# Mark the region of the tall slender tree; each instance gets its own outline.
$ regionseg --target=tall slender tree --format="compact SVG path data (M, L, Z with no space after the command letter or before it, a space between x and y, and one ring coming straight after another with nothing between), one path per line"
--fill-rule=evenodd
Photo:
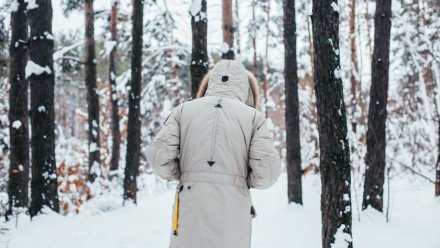
M112 144L112 151L110 165L110 170L116 170L119 168L120 150L121 137L119 121L120 121L119 115L118 100L116 85L116 65L117 43L117 30L118 12L118 8L119 0L113 0L112 3L110 18L110 30L111 36L110 40L113 44L112 49L110 53L109 60L109 79L111 90L110 98L111 106L111 122Z
M359 70L357 58L356 39L355 31L356 31L356 0L351 0L350 7L349 31L350 37L351 62L350 74L351 90L351 122L352 130L355 134L357 131L357 121L358 123L357 116L356 110L358 105L358 94L360 97L360 83L358 77Z
M435 195L436 197L440 197L440 138L439 141L437 149L437 157L436 170L435 187ZM439 124L438 122L439 136L440 134L440 121ZM437 118L440 120L439 116L437 113ZM438 110L437 111L438 113Z
M285 81L285 100L286 140L286 148L287 152L286 157L286 164L288 179L288 203L292 202L302 204L302 184L301 179L302 175L301 160L300 135L299 116L298 87L297 63L296 56L296 32L295 9L295 1L285 0L283 2L284 14L284 29L285 65L284 73Z
M234 28L233 17L232 4L232 0L222 0L222 23L223 35L223 39L222 58L225 59L233 59L235 58L234 49Z
M312 20L313 24L313 40L315 55L314 67L315 71L315 90L317 102L320 155L320 164L322 191L321 196L322 228L322 244L324 248L331 248L333 244L337 243L349 248L353 247L351 231L352 227L352 222L350 190L351 179L350 172L350 159L347 132L346 113L344 104L343 87L340 74L339 39L338 35L339 29L339 8L336 0L313 0ZM337 236L342 240L336 240L336 232L341 234Z
M38 214L45 205L57 212L59 211L58 197L57 192L57 180L55 154L54 91L54 87L53 50L54 44L52 32L52 21L53 13L51 0L39 0L36 5L28 5L28 19L30 27L29 52L29 60L26 67L26 75L29 80L31 92L31 115L32 137L31 141L32 159L31 203L30 210L30 215L34 216Z
M241 22L239 14L240 12L239 4L240 6L239 0L235 0L234 5L234 16L235 30L235 34L236 40L235 38L236 48L237 54L241 55L241 41L240 24Z
M141 133L140 104L140 99L142 76L142 49L143 41L142 37L143 31L143 0L132 0L132 15L132 50L131 73L129 96L129 104L128 125L126 162L124 184L124 201L129 199L134 201L136 204L137 184L136 180L139 166Z
M197 92L201 81L204 75L207 73L209 64L207 48L207 5L206 0L195 0L193 4L190 9L191 18L192 34L192 53L190 69L191 69L192 92L192 97L195 98ZM200 4L200 8L196 5Z
M389 63L390 41L391 19L391 0L376 0L375 26L374 43L372 62L372 76L370 94L370 100L368 118L367 143L366 166L364 189L362 208L365 209L370 206L382 212L383 210L383 191L385 168L386 129L387 107L387 97L389 78Z
M252 0L252 27L251 36L253 52L253 64L252 71L255 77L258 77L258 72L257 53L257 46L256 42L257 36L256 9L256 0Z
M29 141L28 94L28 82L25 75L25 69L28 57L26 41L28 40L28 28L26 4L24 0L18 0L16 9L11 9L11 18L10 22L11 32L11 37L9 50L10 52L10 66L9 80L11 85L9 95L10 148L10 160L8 189L9 207L7 215L13 214L13 209L19 207L28 208L29 201L28 196L29 172Z
M100 173L100 132L99 123L100 125L99 116L99 98L97 90L96 75L97 74L96 67L95 42L94 35L94 0L84 0L85 24L85 81L87 92L88 123L88 135L89 157L89 181L93 182Z

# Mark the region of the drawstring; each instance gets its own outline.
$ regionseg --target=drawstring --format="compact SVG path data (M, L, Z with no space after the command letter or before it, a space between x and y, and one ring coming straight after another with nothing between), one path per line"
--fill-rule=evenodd
M179 193L176 193L175 201L175 205L173 213L173 234L177 236L178 230L178 224L179 206Z

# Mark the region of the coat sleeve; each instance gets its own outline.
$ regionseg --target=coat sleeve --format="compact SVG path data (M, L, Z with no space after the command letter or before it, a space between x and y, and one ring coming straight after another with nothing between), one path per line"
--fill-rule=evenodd
M160 177L166 180L179 180L180 176L179 158L180 150L180 117L182 105L180 105L172 110L171 114L166 119L161 129L152 142L147 148L146 155L149 163L156 174Z
M274 184L280 175L281 171L281 163L278 151L275 149L272 136L267 126L265 117L259 112L257 112L253 127L253 134L250 145L249 152L249 166L250 168L247 179L248 184L250 188L264 189L268 188Z

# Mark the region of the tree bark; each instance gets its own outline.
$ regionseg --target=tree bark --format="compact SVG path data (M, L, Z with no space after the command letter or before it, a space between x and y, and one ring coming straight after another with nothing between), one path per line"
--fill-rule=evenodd
M235 28L236 46L237 54L241 55L241 41L240 24L241 22L239 14L239 0L235 0L234 5L235 3L235 10L234 8L235 17L234 15L235 21Z
M437 150L438 148L438 154L436 166L436 171L435 188L435 195L436 197L440 197L440 119L438 125L439 131L438 129L439 133L438 144Z
M124 184L124 201L129 199L136 203L137 184L136 179L138 171L140 154L141 131L140 108L140 99L142 75L142 46L143 42L142 38L143 30L143 0L133 0L132 21L133 25L132 30L132 50L131 73L129 96L129 111L128 118L127 141L127 145L126 162Z
M363 200L362 206L365 210L369 205L381 212L383 211L383 191L385 167L386 129L387 107L388 76L389 72L390 31L391 27L391 0L376 0L375 28L375 32L372 65L372 75L368 119L367 142L366 167Z
M28 58L28 49L26 43L28 39L28 28L26 4L24 0L18 0L18 9L11 12L11 18L10 22L11 32L11 38L9 50L10 62L9 83L10 81L9 104L10 107L9 112L10 150L10 160L8 189L9 205L7 216L13 214L14 208L28 208L29 201L28 196L29 170L29 138L28 95L28 81L25 75L25 69Z
M191 13L192 39L192 54L190 70L191 70L192 90L192 97L195 98L201 81L204 76L208 71L209 62L208 58L207 43L207 5L206 0L201 0L201 10L197 13Z
M111 41L115 43L109 57L109 79L111 90L110 98L111 106L111 122L112 144L112 153L110 163L110 170L116 170L119 168L120 150L121 138L119 120L120 122L118 103L118 98L116 86L116 60L117 50L116 46L117 38L117 29L118 7L118 1L116 0L112 2L112 5L110 19L110 25Z
M30 210L30 215L34 216L38 214L45 205L59 213L59 208L57 190L57 180L55 154L54 91L53 47L54 43L52 33L52 18L53 14L51 0L41 0L37 2L39 7L28 10L28 19L30 27L29 52L29 58L28 67L32 63L42 67L43 73L34 73L28 76L31 92L31 115L32 137L31 141L32 159L31 203Z
M267 2L266 17L267 18L266 25L265 50L265 55L263 65L263 71L262 75L263 87L264 107L265 116L268 117L269 112L268 109L267 105L269 98L269 68L268 63L269 45L270 29L270 25L269 27L271 17L270 14L271 2L269 1Z
M298 89L297 61L296 56L296 31L295 8L295 1L285 0L283 1L284 15L284 34L285 56L285 67L284 71L285 83L285 100L286 140L286 148L287 152L286 157L286 165L288 180L288 202L302 204L302 184L301 179L302 175L300 137L299 114Z
M353 246L351 235L352 223L350 187L351 180L350 171L350 161L349 146L347 138L347 127L342 82L340 74L339 39L338 35L339 29L339 16L337 2L330 0L313 0L312 24L313 28L313 39L315 54L315 90L317 102L320 155L320 164L322 191L321 196L322 228L322 244L324 248L330 248L335 241L335 233L342 231L345 247L352 248Z
M226 52L227 51L221 51L223 52L222 57L222 59L233 59L235 58L233 45L234 43L234 28L233 19L232 4L232 0L223 0L222 3L222 18L223 26L222 24L223 32L223 42L227 44L229 48L230 49Z
M358 75L359 71L357 59L356 38L355 32L356 30L355 26L356 22L356 0L351 0L350 9L350 14L349 29L350 39L351 61L350 75L351 89L351 123L353 132L356 133L357 131L357 126L358 120L356 111L358 104L358 94L360 97L360 83L358 79Z
M100 174L100 132L99 123L100 125L99 116L99 97L97 92L96 79L96 58L95 51L94 28L94 11L93 6L94 0L85 0L84 10L85 12L85 81L87 92L88 123L89 168L89 172L88 181L93 182Z

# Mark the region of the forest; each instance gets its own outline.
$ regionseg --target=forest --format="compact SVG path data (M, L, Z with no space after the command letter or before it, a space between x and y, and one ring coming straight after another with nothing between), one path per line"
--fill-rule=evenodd
M282 174L273 187L263 191L251 189L253 205L258 214L252 221L252 248L278 247L345 248L362 247L439 248L438 224L440 219L440 4L438 0L102 0L0 0L0 247L19 248L38 247L99 247L112 248L135 247L168 247L172 205L177 182L164 180L156 175L146 156L146 150L174 108L195 98L203 77L220 60L238 60L258 79L260 90L259 111L264 115L282 162Z

